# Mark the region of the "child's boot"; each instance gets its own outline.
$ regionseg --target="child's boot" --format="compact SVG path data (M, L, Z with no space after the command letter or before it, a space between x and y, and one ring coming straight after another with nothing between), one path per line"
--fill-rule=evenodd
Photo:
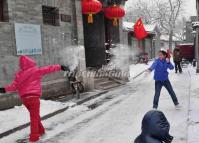
M45 130L41 130L40 132L40 136L43 136L45 134Z
M39 132L40 136L43 136L45 133L45 129L42 124L40 120L39 127Z
M40 135L38 134L31 134L29 140L31 142L35 142L39 141L40 137Z

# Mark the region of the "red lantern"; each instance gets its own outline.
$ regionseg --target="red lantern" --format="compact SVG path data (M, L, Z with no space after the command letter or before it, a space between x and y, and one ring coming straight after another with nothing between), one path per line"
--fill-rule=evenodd
M124 8L116 5L113 5L113 6L105 8L104 11L106 19L107 18L113 20L113 25L116 26L118 25L118 19L119 19L125 16L125 12Z
M93 23L93 14L95 14L101 11L102 10L102 6L101 2L100 2L97 0L82 0L82 13L84 14L88 14L88 23Z

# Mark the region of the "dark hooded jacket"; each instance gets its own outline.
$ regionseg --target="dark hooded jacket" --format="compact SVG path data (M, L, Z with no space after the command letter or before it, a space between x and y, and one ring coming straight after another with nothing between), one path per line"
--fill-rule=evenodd
M179 48L175 48L173 52L173 58L174 62L181 62L182 60L182 56Z
M142 123L142 131L141 135L140 135L135 139L134 143L171 143L173 139L173 138L170 134L169 136L170 125L165 116L161 111L149 111L144 117Z

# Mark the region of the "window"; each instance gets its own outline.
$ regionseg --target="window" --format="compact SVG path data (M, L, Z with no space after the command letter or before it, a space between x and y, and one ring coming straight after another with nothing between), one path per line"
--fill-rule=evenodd
M59 13L59 9L55 7L43 6L42 7L43 19L43 23L47 25L58 26L60 25Z
M3 22L1 21L6 22L8 22L9 19L8 14L8 9L7 0L0 0L0 21Z

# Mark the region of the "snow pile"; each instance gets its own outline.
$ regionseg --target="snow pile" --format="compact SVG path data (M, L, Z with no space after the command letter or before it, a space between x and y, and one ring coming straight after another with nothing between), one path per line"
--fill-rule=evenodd
M189 120L188 135L188 143L198 143L199 141L199 113L198 115L199 111L199 87L198 83L199 79L199 75L197 74L196 73L196 69L192 68L190 68L191 80L191 89L190 106Z

